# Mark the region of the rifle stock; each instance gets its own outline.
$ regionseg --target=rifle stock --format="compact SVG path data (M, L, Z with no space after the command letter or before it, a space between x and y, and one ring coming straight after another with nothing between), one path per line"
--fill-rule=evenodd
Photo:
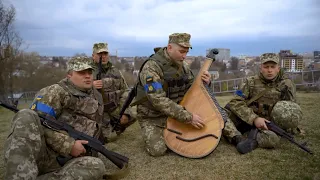
M37 114L40 118L41 124L46 127L55 130L59 130L66 131L69 135L70 136L76 140L84 140L88 141L88 144L83 145L88 149L93 150L102 154L111 161L118 167L121 169L127 165L129 159L126 157L115 152L107 150L99 140L79 131L75 130L72 126L66 123L60 122L56 120L53 117L49 116L45 116L41 114ZM57 159L60 165L64 165L68 160L72 159L72 157L66 157L58 156ZM16 113L20 110L7 104L3 103L0 100L0 105Z

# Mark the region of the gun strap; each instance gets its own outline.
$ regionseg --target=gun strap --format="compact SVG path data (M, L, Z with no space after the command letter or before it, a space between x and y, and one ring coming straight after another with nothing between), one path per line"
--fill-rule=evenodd
M136 101L130 104L131 107L142 103L147 101L148 100L147 96L145 96L139 100Z
M250 99L246 102L247 106L251 105L250 104L258 99L263 96L266 92L270 90L270 88L266 88L266 89L262 91L255 96Z
M103 179L111 180L115 180L120 179L126 177L129 172L128 164L126 164L122 169L114 173L109 174L105 174L103 175Z

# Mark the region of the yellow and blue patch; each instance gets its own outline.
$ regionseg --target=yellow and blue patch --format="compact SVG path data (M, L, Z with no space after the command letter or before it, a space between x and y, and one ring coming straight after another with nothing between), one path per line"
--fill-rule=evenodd
M162 84L158 82L154 82L153 79L153 77L151 76L147 76L146 79L146 85L144 87L145 92L150 93L156 92L157 90L162 89Z
M243 90L237 90L235 93L235 95L239 96L245 99L246 99L246 97L242 91Z
M36 101L31 105L30 109L33 110L38 111L43 113L48 114L54 117L56 117L56 114L53 108L50 106L46 104L39 102L39 100L40 100L44 97L42 96L38 96L37 98L36 96Z

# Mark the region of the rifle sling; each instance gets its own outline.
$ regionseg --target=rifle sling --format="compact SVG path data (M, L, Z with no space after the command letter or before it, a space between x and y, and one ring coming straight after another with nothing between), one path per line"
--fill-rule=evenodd
M145 96L139 100L136 101L130 104L131 107L142 103L148 100L147 96Z
M258 99L263 96L266 92L270 90L270 88L266 88L266 89L262 91L255 96L250 99L246 102L247 106L251 105L250 104Z

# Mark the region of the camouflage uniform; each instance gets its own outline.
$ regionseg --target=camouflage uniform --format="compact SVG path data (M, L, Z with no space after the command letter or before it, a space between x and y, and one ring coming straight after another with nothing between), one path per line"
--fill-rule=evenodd
M42 126L37 113L44 114L53 117L58 121L64 122L69 124L77 130L97 138L101 135L101 125L103 110L101 94L92 88L88 90L80 89L73 84L67 77L56 84L43 88L38 92L30 109L25 109L21 110L15 115L13 119L10 133L5 144L5 158L6 170L5 179L11 180L16 179L89 179L101 179L105 171L104 163L99 158L90 156L85 156L74 158L61 167L55 158L60 155L68 157L76 140L69 136L66 132L55 130ZM68 70L81 71L92 67L90 58L79 57L71 59L68 63Z
M113 66L109 60L108 63L103 65L103 71L101 75L101 80L103 81L104 111L104 128L103 132L104 136L108 138L106 141L110 141L110 139L114 138L115 134L111 132L111 127L109 123L112 118L116 119L120 119L120 111L124 103L128 96L129 90L130 90L120 70ZM93 47L93 53L109 52L107 43L96 43ZM129 116L129 123L123 126L127 127L135 122L135 118L133 114L132 108L130 106L125 110L124 115ZM94 63L94 80L96 80L97 75L99 71L98 63ZM119 134L122 132L116 132Z
M240 88L242 95L237 95L226 105L231 111L229 116L240 132L243 133L249 131L254 124L253 123L256 118L261 117L275 122L280 127L286 130L297 128L298 124L302 117L302 113L300 107L295 103L296 99L296 94L295 85L284 73L281 69L277 76L272 80L268 80L261 74L247 78L241 88ZM267 130L259 130L256 138L259 147L266 148L272 148L276 146L280 139L274 132ZM277 55L272 53L266 53L261 56L261 63L272 61L278 64L279 63L279 59ZM246 104L252 97L257 97L261 92L262 96L248 105ZM230 140L233 136L225 132L224 135Z
M186 122L190 122L192 119L192 114L178 104L181 99L192 83L194 77L191 71L188 67L186 63L179 65L168 56L166 48L157 49L157 52L149 57L140 68L139 75L139 81L137 87L137 92L135 104L137 104L137 118L140 125L147 152L153 156L161 156L166 152L167 148L163 138L163 128L166 124L167 117L171 117L179 121ZM175 43L185 47L191 47L189 42L190 38L190 35L186 33L175 33L169 36L169 43Z
M163 48L161 47L155 47L154 49L154 53L156 53L161 49Z
M137 88L137 92L136 101L132 104L137 104L137 118L140 125L147 152L153 156L159 156L164 155L167 149L163 136L163 127L165 127L167 118L171 117L181 122L190 123L192 119L192 113L187 111L186 109L179 104L183 97L194 81L194 76L185 61L181 66L169 57L166 47L163 48L154 48L155 53L149 57L141 67L139 74L139 82ZM174 33L169 36L169 43L179 44L181 46L191 48L190 41L191 36L186 33ZM230 128L233 124L226 127L231 132Z

